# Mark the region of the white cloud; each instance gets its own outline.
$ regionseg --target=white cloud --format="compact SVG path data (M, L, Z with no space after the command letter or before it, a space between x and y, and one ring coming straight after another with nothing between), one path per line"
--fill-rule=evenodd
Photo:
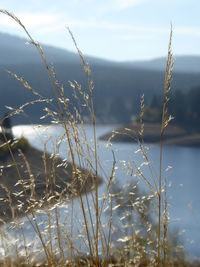
M118 37L125 40L144 39L148 39L154 34L166 34L169 32L169 28L159 27L150 27L142 26L138 27L130 24L117 23L107 22L105 21L101 23L95 20L80 20L68 18L60 14L48 13L18 13L17 16L21 21L28 29L32 29L40 34L47 33L51 33L58 31L63 31L67 25L72 28L82 29L94 29L112 31L124 31L120 36L119 32ZM200 36L200 28L178 27L174 30L176 34L195 36ZM19 27L16 22L7 16L2 15L0 21L0 25L5 27L14 29ZM133 4L133 1L130 2ZM116 0L119 2L120 0ZM129 0L122 0L127 1Z
M19 14L19 16L26 26L27 25L29 27L34 27L43 26L56 23L59 21L59 16L54 14L42 13L33 14L27 13L28 14L24 13L26 14Z
M128 34L133 36L133 33L137 33L138 36L146 35L146 33L151 34L155 33L160 34L165 33L163 34L169 33L170 29L171 28L161 27L156 27L138 26L134 26L130 24L121 24L106 22L98 23L100 22L91 21L71 20L65 22L65 25L69 26L76 28L90 28L106 30L119 31L126 31L130 32ZM124 36L127 34L123 34Z
M43 13L18 13L20 14L16 14L16 15L25 26L29 28L36 28L43 27L47 25L55 25L60 19L60 17L59 16L55 14ZM5 15L2 15L0 21L0 25L13 28L19 27L15 21L11 18Z
M93 18L93 20L79 20L70 18L58 13L57 14L45 12L43 13L18 13L17 16L27 28L35 30L39 33L46 33L59 31L65 29L65 26L68 26L72 28L85 29L94 29L114 31L124 31L120 36L120 32L118 35L121 39L127 40L142 39L147 39L151 38L152 34L168 34L171 27L159 27L141 26L137 27L130 24L117 23L107 22L105 21L101 23ZM174 35L184 35L194 37L200 37L200 27L188 27L180 26L174 28ZM18 27L17 23L7 16L1 14L0 21L0 25L5 27L14 29ZM123 8L127 8L134 5L141 3L149 0L112 0L118 3L118 7ZM92 1L88 0L86 1Z

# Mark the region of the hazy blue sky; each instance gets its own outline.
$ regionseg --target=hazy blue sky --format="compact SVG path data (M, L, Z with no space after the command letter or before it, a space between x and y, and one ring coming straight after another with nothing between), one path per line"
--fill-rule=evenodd
M0 0L0 8L9 10L17 15L30 31L36 40L53 45L65 48L74 51L74 47L70 39L65 27L69 26L73 32L80 47L84 54L115 60L125 60L148 59L166 55L170 26L170 22L173 22L174 32L174 36L173 45L175 54L200 54L200 0L56 0ZM21 29L8 18L4 15L0 15L0 31L5 32L14 33L18 35L25 36Z

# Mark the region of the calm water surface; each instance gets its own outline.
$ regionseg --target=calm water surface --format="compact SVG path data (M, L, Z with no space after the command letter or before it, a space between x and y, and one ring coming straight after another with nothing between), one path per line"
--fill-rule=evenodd
M178 147L168 146L164 148L163 169L169 169L169 171L163 173L167 181L167 197L169 202L170 220L170 225L171 229L179 229L180 234L180 238L184 241L185 247L191 258L200 257L200 174L200 148ZM98 141L98 154L100 162L107 175L110 173L113 159L112 149L114 151L117 162L119 168L116 171L116 176L119 182L122 186L126 181L127 178L126 171L122 169L126 165L126 161L135 160L139 162L142 162L141 156L135 152L139 147L135 144L115 143L109 148L104 141ZM52 153L55 149L55 142L63 132L62 128L58 126L53 126L46 129L44 127L38 128L31 126L14 126L14 132L16 136L20 136L22 134L28 139L33 146L39 149L43 149L45 143L48 139L47 146L47 150ZM154 169L155 173L158 173L159 161L159 146L155 145L149 145L148 155ZM97 126L97 137L113 129L111 126ZM68 149L66 143L62 142L60 150L60 154L62 157L66 157ZM92 127L88 126L85 129L88 140L92 142L93 136L92 131ZM150 177L150 174L144 165L144 173ZM145 183L140 181L140 187L145 189ZM102 185L100 192L104 192L105 189ZM29 232L30 236L35 234Z

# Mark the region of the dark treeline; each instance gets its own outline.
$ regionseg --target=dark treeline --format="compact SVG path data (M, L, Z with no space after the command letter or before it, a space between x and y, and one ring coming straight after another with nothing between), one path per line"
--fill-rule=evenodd
M175 120L175 122L185 128L189 131L199 131L200 129L200 86L198 87L192 88L189 92L185 93L179 90L176 91L173 96L172 99L171 103L170 108L171 113L174 114Z
M92 65L92 73L95 86L93 96L95 110L95 114L99 123L120 123L122 124L130 122L138 113L140 109L140 98L143 93L149 106L153 95L158 95L162 90L163 86L164 72L123 68L118 66ZM0 84L0 113L1 117L8 111L4 106L10 106L16 108L25 103L37 98L4 70L8 69L16 73L19 77L23 77L27 80L34 90L38 91L45 98L54 98L54 94L45 69L41 64L33 63L31 64L21 64L5 66L0 68L1 83ZM75 80L81 84L84 91L88 91L86 82L86 78L80 64L73 64L55 63L57 77L65 89L65 96L69 98L73 107L74 101L72 95L72 91L69 85L68 80L74 81ZM188 88L197 87L200 83L200 75L188 73L174 73L173 84L173 89L177 94L181 94L187 98ZM51 120L45 120L41 121L40 119L44 114L43 110L46 104L35 104L25 108L25 117L20 115L13 118L13 124L47 123ZM49 108L56 110L56 103L53 102ZM83 116L87 116L86 109L83 108ZM182 93L178 93L177 88L181 88Z
M180 90L177 90L171 95L169 105L169 114L174 117L172 123L179 125L185 129L189 132L193 132L200 131L200 86L191 89L187 93ZM161 122L162 106L162 98L156 95L154 95L149 105L146 105L144 115L144 121L149 122Z
M138 115L140 108L140 98L144 93L147 106L146 116L150 111L152 121L157 116L156 105L161 105L161 99L156 100L154 96L158 96L162 90L164 81L164 59L159 59L151 61L139 62L113 62L91 57L86 57L91 66L94 86L93 98L96 118L98 123L119 123L123 124L131 122ZM45 98L56 99L46 71L36 50L32 45L25 45L27 40L6 34L0 33L0 118L2 118L7 111L6 105L15 108L38 98L26 89L14 78L10 76L7 72L8 69L28 81L31 87ZM197 88L200 84L199 65L200 61L200 57L179 57L176 66L179 66L173 74L173 86L172 91L175 92L171 101L171 112L176 114L175 116L178 123L190 128L196 127L198 119L199 113L193 110L194 106L198 109L197 93L188 92L190 88ZM65 89L65 96L70 99L70 107L77 107L76 101L73 97L73 92L69 85L68 81L76 81L81 84L84 92L88 92L86 78L78 55L69 51L43 45L49 64L53 61L58 79ZM25 113L12 117L13 124L50 123L50 119L39 120L45 115L44 108L47 106L54 111L57 111L57 105L55 100L49 105L40 103L28 106L24 109ZM88 118L87 108L82 107L82 117ZM181 87L181 92L176 90Z
M113 62L91 57L85 57L90 63L95 86L93 96L95 110L95 114L99 123L119 123L123 124L132 121L137 115L140 109L140 96L144 94L149 106L153 95L157 95L162 91L164 80L164 59L155 60L146 62L137 62L133 63L129 62ZM34 90L38 91L44 98L55 98L47 73L35 48L31 45L24 45L28 40L0 33L0 118L2 118L6 112L9 112L5 106L10 106L14 108L36 99L37 97L28 90L24 89L21 84L8 74L6 70L10 70L26 80ZM54 63L56 73L59 80L65 89L65 96L70 99L71 107L75 104L75 100L72 96L73 93L67 81L76 81L81 84L84 91L88 92L86 78L78 55L69 51L44 45L43 47L49 63ZM172 92L181 87L182 94L187 96L189 88L197 87L200 83L200 74L193 71L199 71L199 67L200 57L181 57L176 61L176 66L179 65L173 74L173 85ZM47 118L42 121L39 119L45 115L44 109L46 104L39 103L25 108L25 114L12 117L13 124L49 123L51 119ZM57 106L54 100L48 107L56 112ZM83 108L82 114L85 118L88 117L86 108Z

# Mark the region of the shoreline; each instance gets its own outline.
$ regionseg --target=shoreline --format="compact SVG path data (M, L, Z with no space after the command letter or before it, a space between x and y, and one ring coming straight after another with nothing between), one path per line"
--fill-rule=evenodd
M130 124L123 127L118 128L99 137L99 140L107 142L126 143L137 143L140 139L146 143L153 144L160 144L160 124L156 123L144 123L144 132L141 139L138 134L141 128L140 124L134 123L135 124ZM196 133L192 134L187 133L187 131L180 127L176 125L169 125L166 129L163 139L163 144L166 145L196 147L200 147L200 134Z
M80 194L84 194L94 190L96 176L85 169L77 167L78 173L78 177L73 177L73 167L71 163L64 161L60 158L38 150L30 146L22 153L18 151L13 151L15 162L13 162L12 158L9 154L4 161L0 160L0 168L1 172L0 181L0 198L1 202L0 209L0 223L7 223L18 218L20 218L31 212L48 204L52 205L56 202L59 202L76 197ZM103 181L99 176L98 178L99 186Z

